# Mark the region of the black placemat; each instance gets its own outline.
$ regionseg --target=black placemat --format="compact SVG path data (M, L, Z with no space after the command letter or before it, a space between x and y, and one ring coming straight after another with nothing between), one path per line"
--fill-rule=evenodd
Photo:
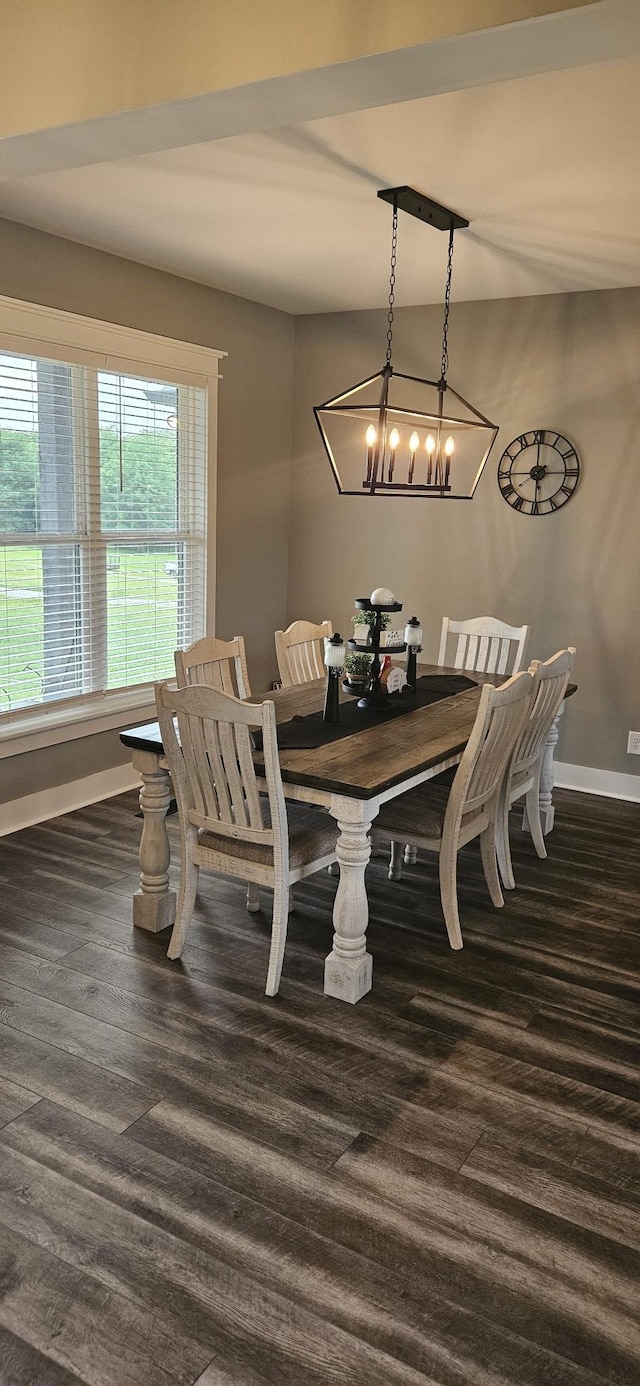
M476 681L464 675L424 675L417 682L415 695L409 696L399 694L391 697L388 710L362 709L357 706L357 699L340 703L340 723L324 723L322 712L299 716L278 725L277 730L278 747L283 750L314 749L384 723L477 685ZM262 736L260 732L253 732L251 737L256 750L262 750Z

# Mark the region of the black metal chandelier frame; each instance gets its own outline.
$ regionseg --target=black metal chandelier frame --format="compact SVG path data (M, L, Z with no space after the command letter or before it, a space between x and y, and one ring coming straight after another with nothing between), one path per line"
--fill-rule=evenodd
M314 414L339 492L352 495L407 495L457 499L472 499L499 428L448 384L448 360L448 337L454 236L455 230L470 225L465 218L408 186L378 191L378 197L392 205L393 210L386 359L382 369L322 404L314 407ZM398 218L399 209L449 235L442 341L441 370L439 380L427 379L394 371L392 357ZM368 418L373 406L347 403L356 395L380 380L380 390L375 406L376 422L370 426L375 434L375 441L367 450L366 473L359 489L346 489L343 485L331 442L323 423L323 415ZM414 481L414 462L410 461L408 479L404 481L394 480L395 456L389 457L390 418L420 420L436 429L437 441L433 440L433 457L429 454L426 482ZM468 494L457 493L452 483L451 457L444 455L441 446L441 434L449 426L486 433L486 445ZM437 404L434 412L389 403L389 392L392 380L408 382L437 391ZM466 418L444 408L445 394L468 412Z

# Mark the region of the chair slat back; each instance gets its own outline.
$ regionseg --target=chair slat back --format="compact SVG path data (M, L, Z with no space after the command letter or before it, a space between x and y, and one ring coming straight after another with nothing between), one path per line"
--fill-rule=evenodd
M544 662L533 661L530 667L534 677L534 691L530 714L516 745L511 764L511 775L520 775L532 769L541 755L552 725L564 698L575 658L575 647L569 647Z
M176 650L174 657L178 687L184 687L199 684L214 688L231 696L247 699L251 696L244 640L240 635L227 642L211 637L205 637L195 642L185 650Z
M480 617L460 622L444 617L442 623L438 665L451 667L452 662L448 654L449 637L457 637L452 668L485 673L506 674L519 672L523 665L529 630L529 626L511 627L493 617Z
M323 677L325 673L324 658L324 640L333 634L332 621L326 620L320 624L300 620L294 622L284 631L280 630L275 632L276 650L279 672L283 688L296 686Z
M286 810L277 749L275 708L273 703L252 704L201 684L174 690L163 684L157 684L155 691L162 741L173 782L182 824L205 829L220 835L273 846L274 853L288 851ZM252 727L262 731L266 785L272 826L265 826L250 734Z
M468 814L479 810L498 793L509 761L530 710L534 680L530 671L525 671L513 676L499 689L487 684L482 690L478 711L472 732L455 777L450 796L451 811L463 818Z

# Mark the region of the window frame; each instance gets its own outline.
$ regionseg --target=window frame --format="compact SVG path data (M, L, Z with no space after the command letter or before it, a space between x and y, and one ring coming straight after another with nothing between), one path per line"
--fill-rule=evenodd
M198 386L207 392L206 514L202 580L205 630L213 633L216 562L209 562L209 538L216 534L217 468L217 420L219 365L226 352L34 304L0 296L0 350L104 370L146 376L180 386ZM92 692L0 714L0 759L156 717L151 682L103 692Z

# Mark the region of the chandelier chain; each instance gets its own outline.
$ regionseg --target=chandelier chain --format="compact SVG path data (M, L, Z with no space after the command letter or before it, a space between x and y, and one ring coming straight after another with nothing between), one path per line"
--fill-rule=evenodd
M448 338L452 269L454 234L453 224L450 229L448 251L447 271L445 293L442 341L441 376L441 384L446 386L446 379L449 361L448 350Z
M397 243L398 211L397 204L394 200L393 209L392 234L389 289L387 341L386 354L386 365L391 366L394 313L396 267L397 255Z

